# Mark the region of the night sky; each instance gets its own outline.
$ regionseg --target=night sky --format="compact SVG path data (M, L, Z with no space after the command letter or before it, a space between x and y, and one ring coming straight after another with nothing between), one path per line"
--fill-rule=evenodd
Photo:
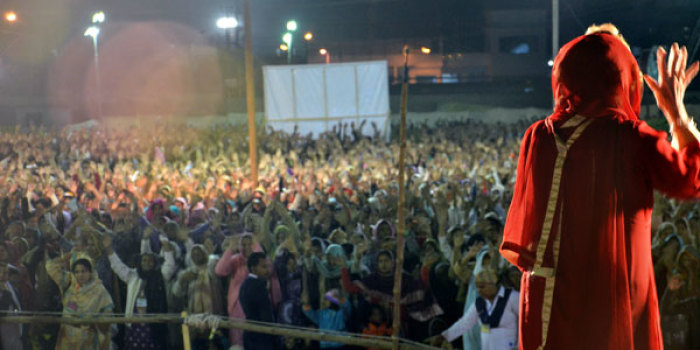
M180 50L181 66L192 66L183 50L213 51L224 46L224 32L215 26L216 18L225 15L235 15L242 21L242 0L0 0L0 11L15 10L20 20L12 24L0 20L0 93L20 94L41 91L55 77L66 80L91 64L92 42L82 34L90 22L92 13L102 9L106 14L107 20L99 37L102 57L108 70L118 80L123 80L122 73L130 72L135 80L145 73L135 72L135 65L145 64L139 55L152 55L151 59L164 60L170 50ZM334 49L346 43L362 49L365 41L386 40L397 42L414 39L440 40L443 55L486 51L486 12L498 10L541 10L546 37L544 50L551 53L551 0L251 0L252 8L253 46L257 64L279 64L283 62L278 50L287 19L295 19L299 25L298 44L302 33L313 31L315 48L329 46ZM618 26L642 63L655 44L668 45L674 41L688 46L691 53L698 48L695 59L700 58L700 0L560 0L560 45L583 33L591 23L613 22ZM237 60L242 60L242 30L230 42ZM513 23L496 23L500 26L518 25ZM68 65L76 70L58 70Z
M312 30L318 41L334 41L443 36L448 44L446 49L457 52L478 49L469 45L469 37L483 30L484 11L496 9L543 9L550 19L551 0L437 0L433 1L417 0L251 0L255 50L260 54L274 50L280 42L286 20L296 18L302 31ZM13 8L19 13L21 21L9 29L24 36L24 40L33 42L22 46L40 50L59 50L71 37L80 36L89 22L91 13L97 10L105 10L110 25L128 22L165 20L187 25L208 38L221 34L214 24L216 18L225 13L240 13L243 2L238 0L35 0L1 0L0 9ZM685 0L560 0L561 43L583 32L590 23L613 21L634 46L649 47L659 41L675 40L683 42L690 38L700 12L700 1ZM550 20L542 25L550 31Z

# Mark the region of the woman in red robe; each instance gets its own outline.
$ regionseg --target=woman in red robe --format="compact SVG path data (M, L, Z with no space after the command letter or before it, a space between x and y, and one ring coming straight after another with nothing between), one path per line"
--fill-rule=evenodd
M676 198L700 198L700 147L697 130L685 111L683 97L686 87L698 72L697 62L686 71L687 51L674 44L668 57L663 49L658 51L659 81L644 76L672 128L673 144L668 142L666 133L654 130L638 118L643 88L642 75L629 48L613 26L609 25L577 38L562 47L553 64L552 83L556 105L553 115L531 125L522 140L514 194L505 227L501 254L523 271L520 302L520 349L663 349L651 253L650 230L654 188Z

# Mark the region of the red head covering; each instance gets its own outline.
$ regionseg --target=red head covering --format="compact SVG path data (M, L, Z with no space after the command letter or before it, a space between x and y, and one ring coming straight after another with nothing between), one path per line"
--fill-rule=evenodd
M552 87L556 104L553 119L576 114L592 118L612 116L625 120L638 120L643 90L643 81L637 62L627 46L618 38L608 33L594 33L576 38L562 47L555 60L552 75Z
M551 132L554 123L578 114L590 118L616 118L622 120L638 120L642 95L642 80L636 60L626 45L617 36L599 32L578 37L563 46L555 60L552 75L552 86L556 103L554 112L544 123ZM516 185L504 233L502 253L510 262L522 268L531 268L535 259L536 246L540 236L545 211L547 190L551 185L551 168L538 167L536 171L525 170L533 165L526 166L526 160L540 164L554 164L554 158L545 161L543 153L537 153L535 145L544 142L554 142L553 137L545 141L536 138L532 126L526 134L520 151ZM556 153L549 155L556 157Z

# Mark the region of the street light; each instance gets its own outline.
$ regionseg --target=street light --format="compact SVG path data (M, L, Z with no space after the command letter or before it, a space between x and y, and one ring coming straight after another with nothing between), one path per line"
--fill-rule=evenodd
M95 43L100 32L100 28L96 26L91 26L87 28L84 33L84 36L87 36L92 37L92 38Z
M224 31L225 45L227 52L231 50L231 44L232 30L238 27L239 24L237 18L232 16L225 16L219 17L216 21L216 26ZM227 115L229 111L231 104L230 100L230 96L233 92L234 87L233 87L227 83L225 86L225 95L224 104L225 102L224 110ZM223 72L225 80L229 81L228 80L229 78L233 78L233 73L227 64Z
M238 27L239 23L236 17L230 16L225 16L217 19L216 24L217 28L225 30L226 48L230 50L230 44L231 34L230 30Z
M427 55L431 53L431 49L427 47L423 46L422 45L421 50L422 53Z
M311 32L307 32L306 34L305 32L304 38L306 41L310 41L313 40L313 33Z
M91 37L93 42L94 57L95 67L95 77L97 98L98 116L99 119L102 120L101 82L100 75L99 65L98 44L97 40L100 33L100 28L94 25L87 28L84 33L84 36ZM103 21L104 21L104 14L102 13L101 17L97 17ZM93 22L96 16L99 12L93 15Z
M12 23L16 21L17 20L17 16L15 12L13 11L9 11L5 13L5 17L4 15L6 21Z
M234 17L220 17L216 22L217 27L221 29L230 29L238 27L239 24L237 19Z
M286 27L288 32L284 34L282 40L286 43L288 47L287 54L287 64L291 64L292 60L293 48L293 32L297 31L298 25L295 20L290 20L286 22Z
M292 54L292 50L293 36L291 32L288 32L283 35L282 40L287 46L288 47L287 52L287 64L291 64Z
M330 55L327 49L323 48L322 47L319 51L319 55L320 54L325 57L326 64L329 64L330 62Z
M92 23L103 23L105 20L105 15L103 11L97 11L99 12L95 12L92 17Z

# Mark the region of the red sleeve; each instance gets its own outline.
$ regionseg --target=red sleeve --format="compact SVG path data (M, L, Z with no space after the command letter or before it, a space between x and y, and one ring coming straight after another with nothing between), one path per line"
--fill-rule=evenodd
M640 137L640 154L644 163L643 166L648 174L652 187L672 197L685 199L700 198L700 144L696 141L691 143L679 151L675 150L667 140L667 133L657 131L649 126L644 122L637 124L637 130Z
M500 248L501 255L514 265L523 270L530 268L535 263L535 247L530 243L537 241L542 225L538 218L544 217L546 209L546 197L551 187L551 175L556 154L556 148L552 136L548 134L544 121L537 121L525 133L521 142L514 191L510 207L506 219L503 236L503 242ZM547 166L540 166L540 164L547 164Z
M361 293L361 289L357 286L351 281L349 272L347 268L343 268L341 271L341 281L344 289L350 294L357 294Z

